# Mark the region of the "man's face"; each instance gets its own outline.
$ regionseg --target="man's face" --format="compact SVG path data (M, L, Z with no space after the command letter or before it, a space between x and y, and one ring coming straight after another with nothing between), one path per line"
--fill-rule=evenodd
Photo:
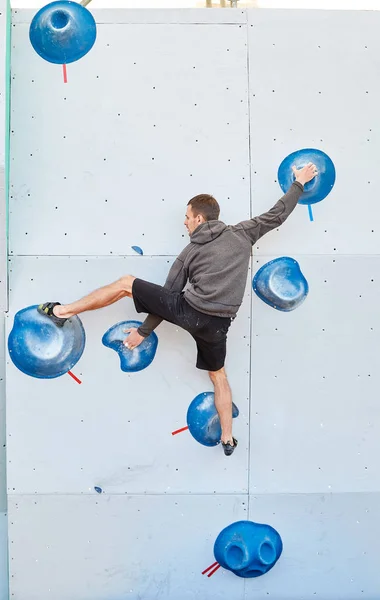
M202 215L199 215L195 216L192 210L191 205L188 205L187 207L184 224L190 236L193 232L200 224L205 222L205 220Z

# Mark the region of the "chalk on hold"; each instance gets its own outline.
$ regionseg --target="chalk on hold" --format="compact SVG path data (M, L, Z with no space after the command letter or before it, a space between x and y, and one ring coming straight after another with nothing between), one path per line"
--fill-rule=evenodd
M334 164L328 155L317 149L306 148L294 152L286 157L281 163L278 170L278 182L284 193L288 191L295 179L291 167L294 165L297 169L301 168L310 162L315 164L318 171L318 175L304 186L304 193L299 202L301 204L310 205L321 201L328 195L334 186L336 175Z
M143 250L138 246L132 246L131 248L137 253L141 255L143 255Z
M31 22L29 33L30 41L35 51L46 61L57 64L67 64L78 60L88 53L96 41L96 25L93 15L83 6L69 0L60 0L48 4L38 11Z
M38 378L55 378L65 374L79 361L85 346L85 332L81 320L76 316L72 317L66 321L64 327L59 328L50 320L37 312L37 305L24 308L16 313L12 329L8 338L8 349L11 360L20 371L30 376Z
M120 360L120 367L123 372L136 372L144 369L150 365L155 356L158 344L158 336L153 332L138 346L130 351L123 343L128 336L124 331L131 328L138 328L142 323L138 321L131 320L117 323L113 326L103 335L102 342L105 346L114 350L118 353Z
M302 273L299 264L295 259L288 257L280 257L265 264L258 270L253 279L252 285L253 289L259 298L264 302L277 310L289 312L297 308L304 302L309 290L308 282Z
M187 413L187 424L190 432L196 441L205 446L214 446L220 443L221 435L221 429L219 417L214 404L214 392L205 392L196 396L190 404ZM239 415L239 411L235 404L233 404L232 411L233 419Z
M231 571L237 576L245 578L251 578L260 576L268 572L276 563L280 557L282 552L283 546L281 538L279 534L274 528L269 525L256 523L251 521L244 520L235 522L223 529L216 539L214 546L214 552L215 558L220 566Z

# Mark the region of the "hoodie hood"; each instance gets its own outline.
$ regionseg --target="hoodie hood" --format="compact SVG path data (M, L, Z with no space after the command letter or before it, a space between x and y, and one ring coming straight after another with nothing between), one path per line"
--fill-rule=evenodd
M190 242L193 243L202 245L210 242L214 240L218 237L224 232L227 227L226 224L219 220L210 220L198 226L195 230L190 237Z

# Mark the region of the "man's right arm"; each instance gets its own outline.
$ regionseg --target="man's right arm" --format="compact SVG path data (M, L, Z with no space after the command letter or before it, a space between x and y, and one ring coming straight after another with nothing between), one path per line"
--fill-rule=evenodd
M246 221L243 221L236 226L237 227L244 230L247 236L253 244L264 235L275 228L280 226L294 210L304 190L304 185L313 179L318 173L316 166L312 163L309 163L302 168L298 169L293 165L292 169L295 180L287 192L270 210L263 214Z
M163 287L171 291L177 292L181 292L185 286L188 278L188 274L184 266L184 262L180 257L184 254L182 253L174 262L169 272L165 283ZM141 336L145 337L149 336L156 327L161 323L163 319L156 315L149 314L137 331Z
M247 221L243 221L236 226L242 228L251 242L253 244L264 235L270 231L280 226L288 217L293 211L297 205L299 199L303 192L303 185L297 182L294 182L287 193L268 211Z

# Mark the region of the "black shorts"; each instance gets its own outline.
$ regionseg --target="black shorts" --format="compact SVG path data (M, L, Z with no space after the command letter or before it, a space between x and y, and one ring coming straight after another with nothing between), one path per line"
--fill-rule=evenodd
M155 315L184 329L192 335L197 345L197 357L196 368L215 372L224 366L226 352L227 333L232 319L225 317L218 317L205 314L191 307L186 301L183 293L170 291L161 286L136 278L133 283L132 292L135 308L138 313L143 312Z

